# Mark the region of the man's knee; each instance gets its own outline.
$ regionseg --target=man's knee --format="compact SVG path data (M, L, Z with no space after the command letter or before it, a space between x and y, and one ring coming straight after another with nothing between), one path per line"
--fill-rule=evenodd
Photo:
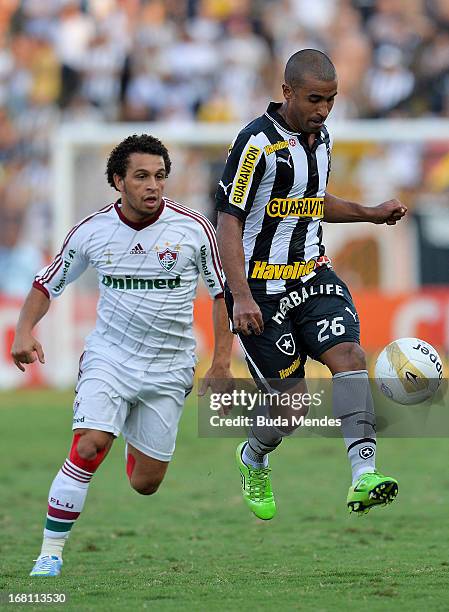
M366 358L364 350L356 343L347 343L342 350L342 357L344 360L348 371L352 371L365 370L367 366L366 362Z
M127 464L126 469L129 480L132 487L135 491L142 495L153 495L158 489L164 477L169 464L150 457L130 445L129 444L127 455Z
M364 350L356 342L344 342L333 347L321 355L320 359L324 364L328 366L332 373L353 371L366 370L366 360Z
M70 453L70 460L77 466L92 472L96 470L105 457L113 442L113 435L109 433L95 430L75 430L73 441Z
M140 477L132 475L130 479L130 483L133 489L140 494L148 496L156 493L162 481L163 477Z

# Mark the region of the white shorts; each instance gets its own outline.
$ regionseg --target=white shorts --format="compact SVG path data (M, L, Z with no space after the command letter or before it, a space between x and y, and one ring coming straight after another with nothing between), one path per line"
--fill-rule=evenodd
M109 432L116 436L123 434L126 441L145 454L161 461L170 461L174 451L178 427L185 399L193 387L193 367L164 372L154 372L134 369L106 359L89 350L85 352L80 363L80 370L74 403L73 429L85 428Z

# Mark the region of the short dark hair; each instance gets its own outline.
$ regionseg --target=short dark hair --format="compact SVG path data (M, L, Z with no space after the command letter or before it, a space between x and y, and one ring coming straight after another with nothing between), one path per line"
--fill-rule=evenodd
M129 156L133 153L145 153L160 156L164 159L166 175L168 177L171 167L171 162L167 148L163 144L160 140L150 135L145 134L139 135L135 134L126 138L115 147L110 154L107 163L106 173L108 182L113 188L117 189L114 182L114 173L123 178L125 177L129 161Z
M337 79L336 69L329 57L324 53L315 49L303 49L292 55L287 62L284 75L285 83L293 87L302 85L306 76L311 76L321 81L331 81Z

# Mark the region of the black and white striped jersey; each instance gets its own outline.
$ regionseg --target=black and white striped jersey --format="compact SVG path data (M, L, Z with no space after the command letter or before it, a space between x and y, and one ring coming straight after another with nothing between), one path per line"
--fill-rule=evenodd
M315 275L318 266L329 264L322 241L322 230L321 221L324 215L324 197L330 171L331 139L327 129L324 125L311 148L308 144L308 135L293 132L278 112L281 104L272 102L265 113L243 128L232 143L224 171L216 193L216 210L234 215L244 222L242 236L248 282L253 293L258 295L282 293L294 283L307 280Z

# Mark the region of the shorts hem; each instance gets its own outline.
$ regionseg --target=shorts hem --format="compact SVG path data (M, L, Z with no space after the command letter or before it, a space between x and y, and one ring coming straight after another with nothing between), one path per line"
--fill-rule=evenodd
M120 429L114 426L109 424L101 423L90 421L85 421L82 423L74 423L72 426L72 430L81 429L91 429L99 431L104 431L104 432L113 434L117 438L121 433Z
M161 453L152 449L150 449L134 439L134 438L124 435L126 442L131 444L138 450L151 458L164 462L170 462L174 453L167 454Z

